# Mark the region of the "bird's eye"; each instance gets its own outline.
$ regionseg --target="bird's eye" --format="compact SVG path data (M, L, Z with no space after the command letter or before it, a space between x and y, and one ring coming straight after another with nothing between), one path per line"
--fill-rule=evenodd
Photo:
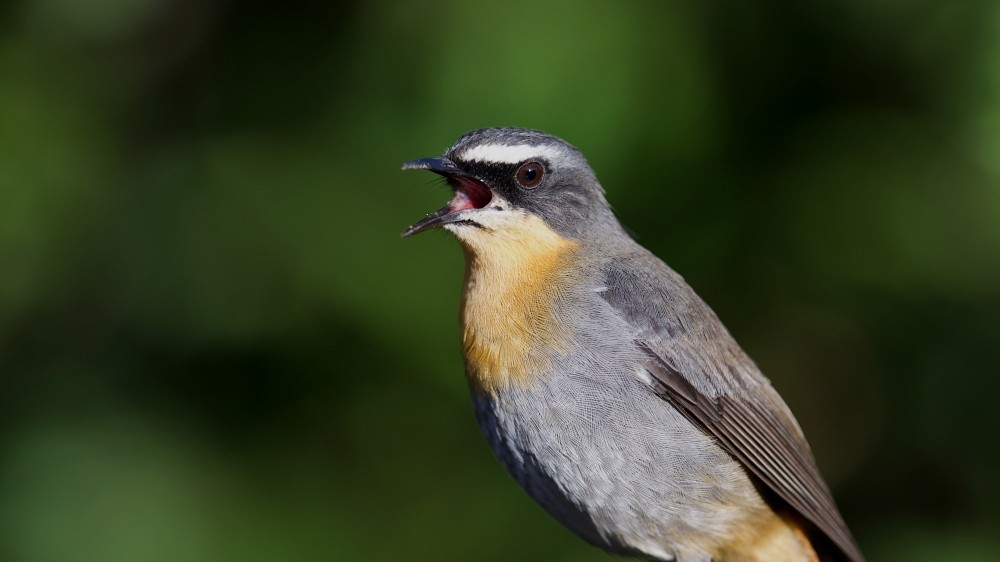
M544 168L539 162L529 162L520 166L517 172L516 178L518 183L525 188L533 188L539 185L544 174Z

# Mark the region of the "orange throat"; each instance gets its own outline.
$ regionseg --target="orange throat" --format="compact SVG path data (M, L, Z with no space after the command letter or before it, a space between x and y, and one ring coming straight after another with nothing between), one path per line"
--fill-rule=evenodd
M495 394L516 385L526 385L546 372L553 354L567 352L567 335L556 318L558 304L567 293L567 289L574 280L570 274L578 243L558 235L542 221L526 213L502 229L457 233L466 252L466 271L461 314L463 346L468 376L475 390Z

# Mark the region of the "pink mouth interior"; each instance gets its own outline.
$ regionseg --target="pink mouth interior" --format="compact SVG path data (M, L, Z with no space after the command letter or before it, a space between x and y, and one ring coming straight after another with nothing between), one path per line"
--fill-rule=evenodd
M492 194L490 190L478 182L469 178L459 177L449 178L449 183L453 187L455 194L448 206L451 212L456 212L469 209L482 209L492 200Z

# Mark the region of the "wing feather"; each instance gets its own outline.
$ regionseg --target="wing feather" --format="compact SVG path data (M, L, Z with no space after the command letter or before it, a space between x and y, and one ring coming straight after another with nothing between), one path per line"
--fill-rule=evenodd
M782 501L811 523L851 562L863 562L863 556L838 510L796 422L785 404L752 362L745 355L712 312L674 272L651 256L639 256L645 267L620 268L608 271L605 279L608 289L601 294L637 331L636 344L647 356L646 369L652 376L654 390L671 403L696 426L715 438L718 443ZM635 271L649 271L645 277L637 275Z

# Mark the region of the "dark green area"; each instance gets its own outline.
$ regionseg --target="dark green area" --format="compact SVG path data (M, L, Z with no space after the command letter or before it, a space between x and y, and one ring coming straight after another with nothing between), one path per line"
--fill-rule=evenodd
M400 241L398 232L449 197L429 174L398 172L402 161L437 154L467 129L503 125L534 127L565 137L588 155L625 224L704 296L777 386L798 416L851 526L872 561L996 561L1000 547L999 449L1000 331L1000 7L994 2L751 1L747 2L278 2L209 0L21 0L0 5L0 561L21 562L432 560L610 560L566 532L522 494L492 458L468 408L456 322L463 260L457 244L442 232Z

